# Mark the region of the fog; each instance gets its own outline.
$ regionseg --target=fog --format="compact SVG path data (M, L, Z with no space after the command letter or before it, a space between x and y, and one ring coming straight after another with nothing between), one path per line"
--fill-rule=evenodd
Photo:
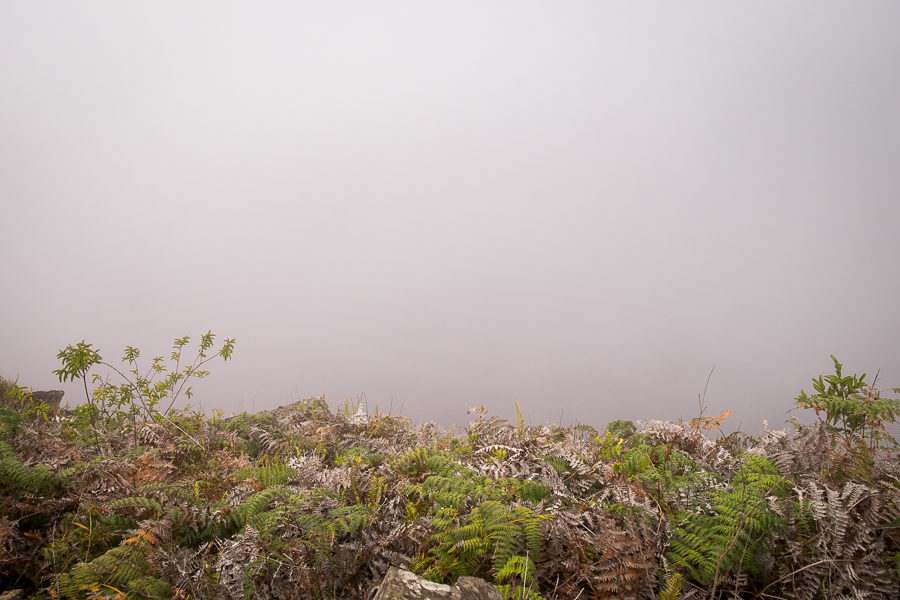
M334 408L347 398L421 422L464 423L473 404L510 418L518 401L529 423L605 424L612 419L693 418L709 374L706 414L734 410L729 424L754 434L764 419L778 425L809 378L831 370L830 353L839 356L848 372L879 372L879 388L900 387L900 163L900 5L894 2L688 3L505 2L253 3L203 2L23 2L0 3L0 262L0 375L38 389L65 389L70 404L85 396L79 382L60 384L53 374L59 349L85 339L115 363L129 344L149 356L168 355L173 338L207 332L238 340L232 361L211 363L212 376L195 385L193 404L204 410L259 411L323 393Z

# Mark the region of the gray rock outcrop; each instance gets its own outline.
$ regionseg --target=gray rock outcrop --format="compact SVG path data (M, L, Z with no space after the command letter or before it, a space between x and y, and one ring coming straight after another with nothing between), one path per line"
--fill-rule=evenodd
M473 577L460 577L454 586L435 583L419 577L412 572L394 567L390 567L373 600L502 600L502 595L492 585L481 579Z
M64 394L64 390L48 390L46 391L35 391L31 392L31 401L36 404L43 402L47 404L48 407L53 408L59 408L61 400Z

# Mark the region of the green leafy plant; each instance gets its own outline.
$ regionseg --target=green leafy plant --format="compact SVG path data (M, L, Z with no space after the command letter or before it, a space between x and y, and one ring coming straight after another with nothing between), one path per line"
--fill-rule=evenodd
M16 456L13 450L8 443L0 440L0 492L17 496L29 492L36 492L49 493L57 482L51 470L43 464L37 464L30 468L26 467Z
M900 400L893 398L882 398L879 391L865 382L866 374L843 376L843 365L832 355L835 373L812 379L814 394L808 395L803 389L794 401L797 407L812 409L827 433L832 435L854 467L865 472L870 469L873 456L877 451L887 446L894 448L898 446L897 441L888 430L888 424L894 423L900 411ZM844 461L838 460L838 474L844 473Z
M675 449L672 444L655 444L639 443L628 449L621 458L621 462L616 462L613 467L616 472L628 475L630 479L642 483L664 507L673 502L683 503L682 498L692 497L700 490L709 487L713 480L719 479L716 474L702 471L696 462L684 453Z
M533 560L528 556L538 556L541 544L541 516L531 509L521 505L509 506L505 503L487 499L467 515L464 524L437 530L433 537L434 543L430 551L433 563L425 572L425 576L437 580L442 580L448 576L473 575L493 578L499 584L518 576L523 586L531 585L535 568ZM441 521L434 523L440 525Z
M218 350L213 349L215 336L211 331L202 335L195 357L184 365L184 349L190 342L189 336L175 338L170 356L171 368L166 365L162 356L155 357L143 368L140 362L141 351L131 346L127 347L121 360L127 364L127 368L123 370L104 360L101 354L92 345L82 341L60 351L56 357L62 361L62 368L53 371L61 382L80 379L84 386L87 410L92 425L96 424L97 415L113 423L129 422L134 426L138 419L164 420L174 425L171 420L172 408L183 392L189 400L192 396L192 388L187 385L191 379L202 379L211 373L201 367L220 356L225 362L231 358L235 343L235 339L227 339ZM91 393L88 387L88 375L95 366L103 366L112 370L120 379L120 383L112 383L109 375L105 378L93 373L92 383L96 386Z
M36 402L31 391L26 387L19 385L17 381L11 381L0 377L0 427L0 439L5 435L13 438L18 432L18 424L30 417L38 417L46 421L54 411L45 401Z
M606 430L607 436L614 438L622 438L627 439L636 433L636 427L633 421L627 420L616 420L609 423Z
M768 458L752 455L744 455L744 462L727 488L713 491L709 496L708 508L699 512L683 511L676 518L677 525L667 557L673 565L684 570L695 582L710 586L709 598L714 598L716 589L722 578L744 572L752 577L763 578L767 568L761 560L761 555L770 554L773 536L784 523L770 504L789 489L789 483L778 472Z
M150 558L160 544L158 537L150 528L138 529L135 534L91 561L77 564L69 571L58 578L57 587L66 598L88 598L109 596L115 594L136 600L151 600L172 596L173 591L170 585L162 579L153 567Z
M832 355L835 371L833 375L822 375L812 380L815 393L811 397L803 390L795 400L797 406L814 410L817 416L824 414L824 421L828 430L843 435L847 440L858 436L874 440L879 440L878 434L883 433L885 422L894 422L900 409L900 400L880 398L879 394L865 383L866 374L842 376L843 365Z

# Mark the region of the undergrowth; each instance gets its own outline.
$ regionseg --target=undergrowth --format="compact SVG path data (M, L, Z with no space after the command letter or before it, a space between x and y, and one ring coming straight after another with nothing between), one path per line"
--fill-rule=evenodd
M136 370L120 384L94 378L100 393L89 392L90 369L101 365L98 352L84 342L60 353L65 375L83 381L88 402L75 410L36 410L19 384L3 381L0 405L0 589L22 589L28 598L128 599L371 598L390 565L404 567L436 582L451 583L464 574L492 582L504 598L543 600L607 598L895 598L900 584L900 479L895 442L887 428L898 415L898 403L868 385L864 376L845 376L836 358L834 374L814 379L813 394L800 393L794 406L813 410L818 421L789 431L765 431L756 436L720 432L728 412L683 423L615 421L608 428L527 425L520 413L513 424L479 410L460 435L379 413L360 420L350 407L334 412L318 397L256 414L207 417L170 407L182 384L212 356L212 338L205 337L191 372L176 367L187 338L176 340L173 371L157 369L161 386L139 368L139 352L129 348L124 359Z

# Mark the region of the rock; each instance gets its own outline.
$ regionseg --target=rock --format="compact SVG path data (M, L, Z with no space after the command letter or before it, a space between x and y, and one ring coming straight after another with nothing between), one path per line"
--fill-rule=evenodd
M502 600L502 595L492 585L481 579L473 577L460 577L455 586L435 583L419 577L412 572L394 567L391 567L382 582L373 600Z
M459 598L459 600L502 600L502 596L500 592L485 580L475 577L460 577L454 587L455 594L454 598Z
M365 425L369 423L369 418L362 405L360 404L358 407L357 412L349 419L352 424L361 425Z
M50 390L46 391L35 391L31 392L31 403L38 404L42 402L46 403L51 409L55 408L59 408L61 400L64 394L64 390Z

